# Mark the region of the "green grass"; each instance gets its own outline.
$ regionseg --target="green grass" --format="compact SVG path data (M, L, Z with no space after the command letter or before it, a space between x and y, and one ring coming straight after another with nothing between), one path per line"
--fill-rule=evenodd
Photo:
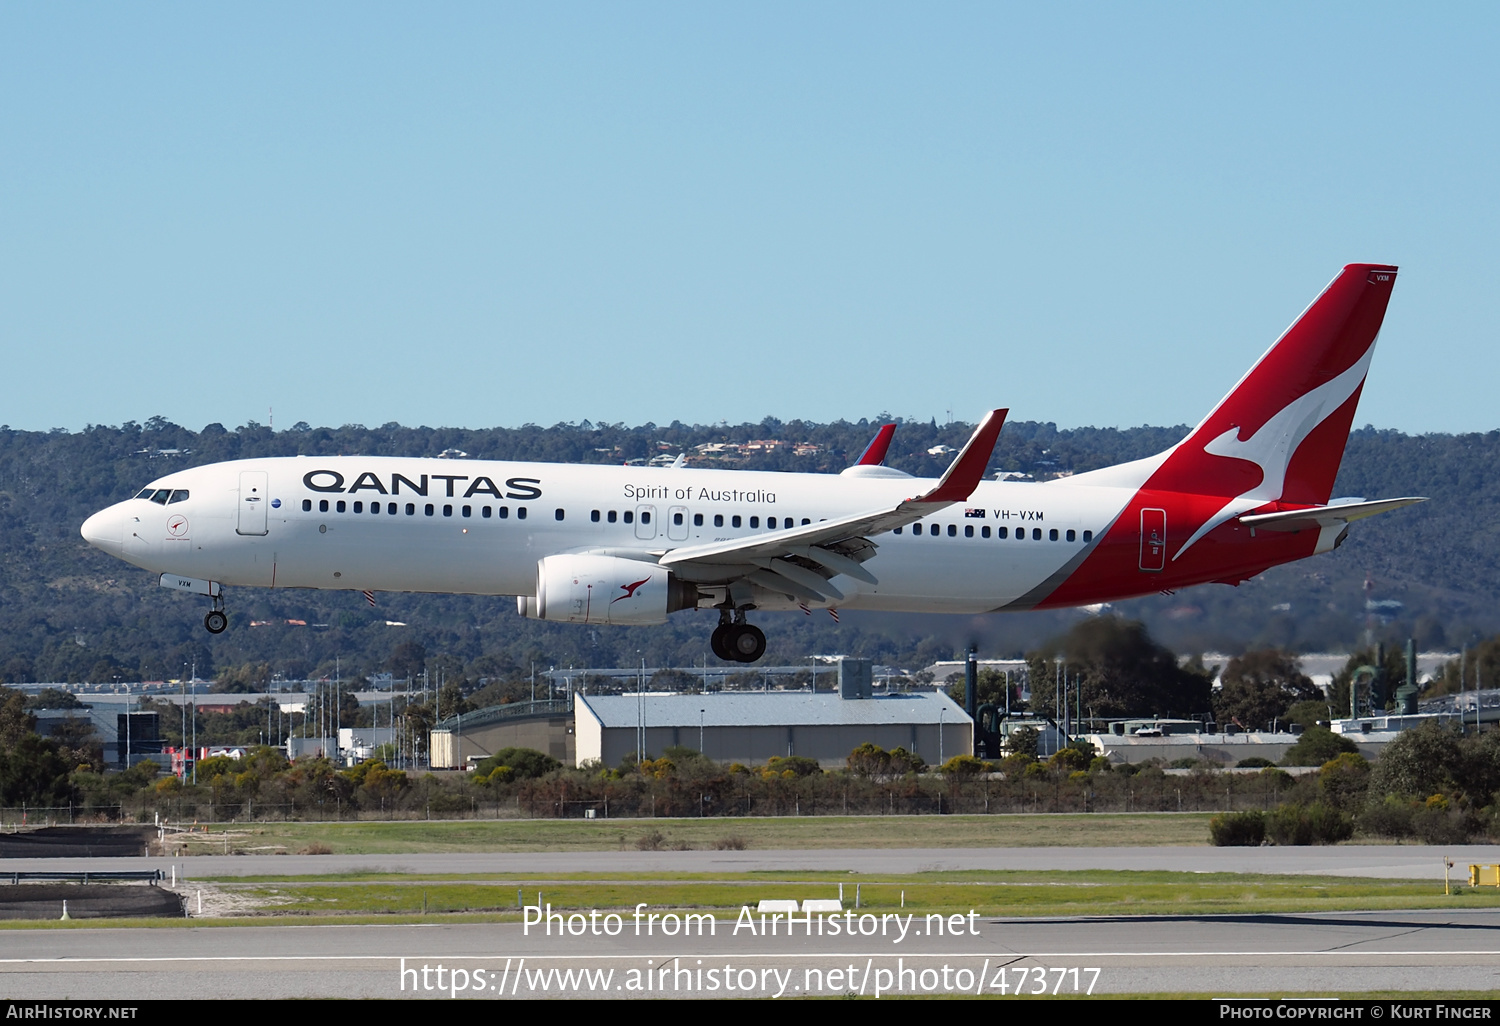
M187 854L221 854L228 851L299 852L317 844L337 854L402 854L468 852L542 852L635 850L642 838L655 832L664 835L663 847L711 848L728 838L738 838L750 849L993 847L1051 847L1207 845L1210 813L1041 815L716 818L597 820L498 820L227 824L208 826L204 832L182 835Z
M837 897L842 882L846 908L852 908L857 884L862 912L952 913L973 910L986 917L1053 917L1181 914L1196 915L1437 908L1500 908L1500 891L1466 889L1445 897L1441 884L1418 880L1125 871L1042 872L994 871L869 877L828 873L762 873L718 876L659 874L561 877L549 880L501 875L479 880L385 878L358 880L220 882L216 886L270 915L409 915L427 910L429 914L485 913L504 919L518 918L517 889L526 904L535 904L538 895L555 910L630 910L643 901L650 910L707 910L732 915L764 898Z

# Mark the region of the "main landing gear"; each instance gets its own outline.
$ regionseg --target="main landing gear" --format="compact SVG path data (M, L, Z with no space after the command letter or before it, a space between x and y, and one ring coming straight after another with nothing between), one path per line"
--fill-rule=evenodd
M711 635L711 648L715 655L722 660L746 663L753 663L764 655L767 644L764 633L757 627L746 622L746 610L721 608L719 624Z
M204 617L204 626L209 633L217 635L222 633L227 629L228 623L227 615L223 609L223 601L221 596L215 595L213 599L213 609Z

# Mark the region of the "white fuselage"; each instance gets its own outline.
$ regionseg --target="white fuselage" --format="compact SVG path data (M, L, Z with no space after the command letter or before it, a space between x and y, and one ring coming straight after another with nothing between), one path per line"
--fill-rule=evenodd
M237 461L184 470L152 482L151 490L173 492L166 503L133 497L93 516L83 527L89 542L144 569L241 586L528 596L535 591L538 560L561 553L598 552L648 559L678 547L751 536L892 505L921 492L929 484L903 475L857 476L372 457L294 458ZM931 517L920 537L910 529L878 535L874 585L838 575L832 582L844 596L839 608L966 613L1003 609L1078 560L1127 505L1139 481L1108 487L1061 482L985 482L966 501ZM798 601L782 596L781 608L794 608Z

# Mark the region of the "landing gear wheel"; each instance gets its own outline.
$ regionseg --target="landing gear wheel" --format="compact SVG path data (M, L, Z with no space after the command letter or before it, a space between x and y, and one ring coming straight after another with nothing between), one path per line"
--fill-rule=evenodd
M209 633L217 635L223 633L227 628L228 623L226 614L219 610L214 610L205 615L204 626Z
M731 627L726 624L720 624L711 634L710 643L711 649L716 657L724 661L736 661L727 643L727 637Z
M732 625L727 642L727 646L734 661L745 663L752 663L758 660L764 655L767 645L764 633L756 626L746 623Z

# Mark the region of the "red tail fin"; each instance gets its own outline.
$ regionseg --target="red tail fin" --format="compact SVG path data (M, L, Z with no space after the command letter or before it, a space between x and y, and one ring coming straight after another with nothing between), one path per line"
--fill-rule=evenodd
M1395 266L1351 263L1340 274L1204 420L1180 443L1149 481L1150 488L1220 495L1250 500L1321 504L1329 499L1370 360L1397 273Z

